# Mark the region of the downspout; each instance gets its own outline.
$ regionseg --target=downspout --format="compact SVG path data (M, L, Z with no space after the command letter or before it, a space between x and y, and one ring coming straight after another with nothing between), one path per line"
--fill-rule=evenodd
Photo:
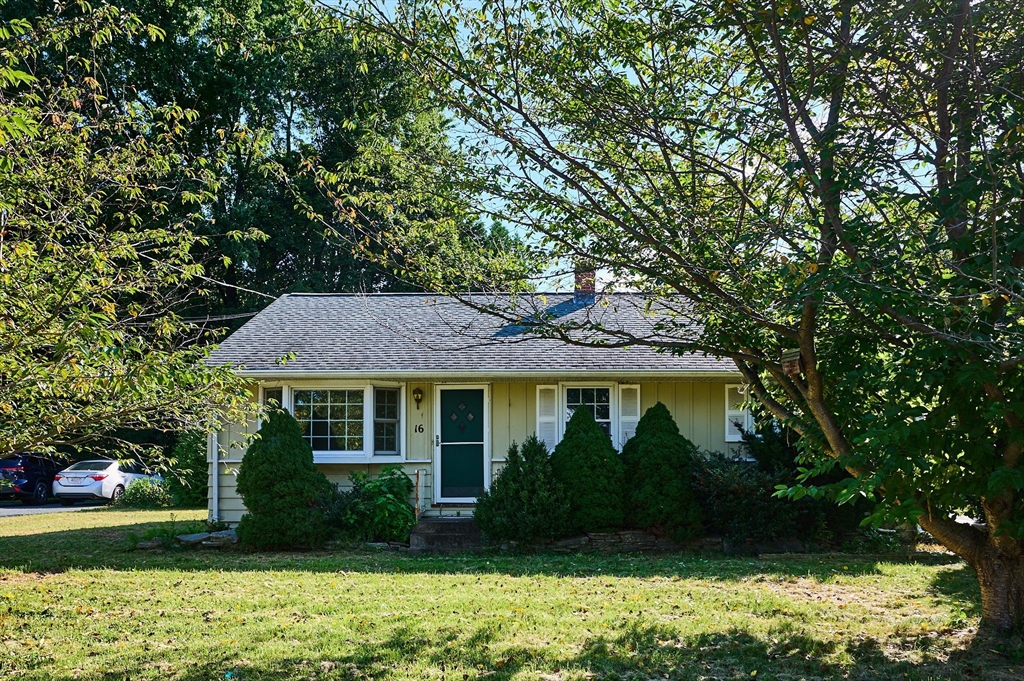
M215 523L220 521L219 506L219 432L215 431L211 436L212 448L212 453L211 457L213 469L212 470L212 500L211 521Z

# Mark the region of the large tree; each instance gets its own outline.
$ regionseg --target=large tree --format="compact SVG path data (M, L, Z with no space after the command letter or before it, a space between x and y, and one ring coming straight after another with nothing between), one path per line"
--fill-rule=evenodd
M800 433L808 478L838 466L852 476L827 490L796 486L791 495L831 493L843 502L863 493L880 501L876 519L913 519L978 571L984 622L1002 630L1024 623L1024 473L1021 469L1024 409L1021 266L1024 262L1024 43L1019 4L1008 0L862 3L845 0L686 2L484 0L478 3L364 0L356 12L368 33L390 46L460 121L452 138L466 161L429 174L407 201L425 201L443 182L479 199L479 208L535 237L532 259L484 257L452 244L446 221L391 219L371 234L420 281L456 293L466 287L516 289L515 276L582 259L601 269L608 286L645 292L660 311L655 335L640 337L616 329L571 329L535 315L536 333L614 344L647 343L673 351L706 351L734 359L756 399L773 415ZM326 174L323 187L353 214L376 211L383 202L372 195L347 198ZM982 525L955 523L958 509L980 509ZM799 351L799 372L786 372L779 358L787 350ZM422 160L408 156L405 167L425 167Z
M123 108L178 105L195 113L183 135L188 152L208 160L217 182L204 208L210 219L196 227L207 240L205 267L219 283L216 298L190 312L217 315L259 311L271 297L290 291L392 290L410 286L379 266L356 257L347 243L330 237L338 224L326 225L310 219L299 206L310 202L319 214L331 210L301 172L309 164L335 169L350 163L362 139L370 134L400 145L417 144L443 150L444 122L432 101L410 80L402 59L355 40L345 23L310 0L117 0L111 4L160 29L164 37L158 41L139 34L120 34L98 58L104 93L112 104ZM79 11L74 5L67 7L39 0L9 0L0 11L8 16L71 17ZM261 234L259 239L238 240L229 236L240 231ZM55 68L43 54L37 69Z
M204 271L192 254L203 243L196 226L204 220L200 209L217 183L206 162L189 154L182 137L195 115L175 106L119 107L105 97L96 60L117 36L145 36L149 40L161 39L161 31L107 5L95 10L82 5L72 17L41 17L0 23L0 353L0 455L23 451L53 451L63 446L85 447L123 428L190 429L211 430L222 421L244 419L250 410L249 392L231 370L204 366L210 340L204 328L188 322L174 311L203 295ZM83 42L91 47L86 52L72 49ZM36 69L45 53L48 68Z

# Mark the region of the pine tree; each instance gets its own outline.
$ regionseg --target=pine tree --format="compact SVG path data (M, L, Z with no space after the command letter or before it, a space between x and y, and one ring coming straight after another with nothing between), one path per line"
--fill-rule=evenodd
M569 526L569 508L564 488L555 477L546 446L535 435L531 435L524 442L521 448L513 442L508 451L505 465L488 490L478 499L473 518L483 532L492 539L502 541L513 541L524 544L539 540L551 540L565 535Z
M638 423L635 435L624 445L622 453L626 485L626 511L628 522L636 527L657 529L678 542L698 536L701 529L700 512L691 484L691 469L695 457L699 455L697 447L682 435L666 406L659 402L646 411Z
M596 422L587 408L577 408L567 424L564 436L552 454L551 463L557 479L562 483L568 496L570 511L570 526L574 531L591 532L616 530L623 525L623 473L622 464L607 435Z

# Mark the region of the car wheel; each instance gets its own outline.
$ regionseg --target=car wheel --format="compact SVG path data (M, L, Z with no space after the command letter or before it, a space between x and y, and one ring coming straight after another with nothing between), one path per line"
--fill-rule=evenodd
M110 501L112 503L116 503L123 495L125 491L123 485L117 485L114 489L111 496Z
M74 505L75 501L71 499L60 498L59 502L61 506L69 507L73 505Z
M39 482L34 489L32 496L22 500L23 504L30 506L36 506L43 505L47 502L48 494L46 483Z

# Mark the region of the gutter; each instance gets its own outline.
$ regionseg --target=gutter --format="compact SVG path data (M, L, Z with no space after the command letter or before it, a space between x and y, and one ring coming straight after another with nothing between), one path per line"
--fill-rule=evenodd
M243 377L264 380L316 379L379 379L383 378L404 379L492 379L527 380L531 379L556 381L560 379L577 380L602 378L609 379L641 379L663 381L686 379L697 380L735 380L743 377L738 371L693 371L681 370L665 371L621 370L595 370L564 368L549 370L397 370L392 369L372 371L362 370L343 371L335 370L259 370L237 369L237 374Z

